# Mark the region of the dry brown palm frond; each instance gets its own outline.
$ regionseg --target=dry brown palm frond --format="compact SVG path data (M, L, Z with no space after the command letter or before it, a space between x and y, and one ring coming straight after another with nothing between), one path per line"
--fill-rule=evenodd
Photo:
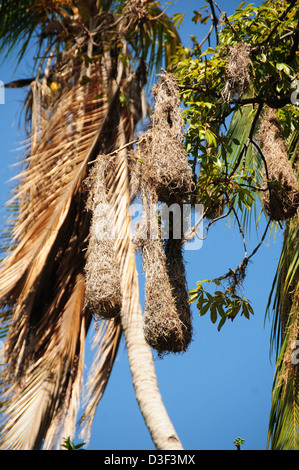
M106 388L111 371L115 360L122 334L122 328L118 317L110 320L102 321L94 336L93 347L96 351L94 359L86 386L85 409L80 421L83 425L81 433L86 443L90 437L91 428L98 405Z
M263 202L266 212L272 220L280 221L292 218L297 212L299 205L299 189L294 170L288 158L287 148L281 125L274 109L267 108L261 120L257 138L260 144L266 167L264 172L265 186L269 190L264 192Z
M81 383L84 354L84 341L91 319L91 311L85 307L85 291L84 268L90 224L90 215L85 209L87 196L84 182L90 168L89 164L101 150L108 153L118 147L120 134L132 140L134 117L116 101L120 82L124 77L122 68L119 73L118 81L110 80L110 88L105 83L108 78L109 61L93 69L89 80L85 85L81 84L82 70L76 70L72 81L57 98L55 104L48 108L48 97L44 101L40 94L31 101L40 103L31 112L32 123L37 123L32 141L31 152L24 162L17 194L14 198L20 206L13 235L16 248L4 261L0 274L0 289L2 306L8 303L14 307L6 345L10 386L7 396L10 400L2 433L1 448L39 448L44 441L45 448L52 448L60 435L73 435ZM102 370L104 384L108 379L110 365L104 363ZM32 93L40 93L40 87L32 88ZM104 97L99 100L97 96L102 89ZM105 94L109 92L110 102ZM116 338L115 347L119 344Z

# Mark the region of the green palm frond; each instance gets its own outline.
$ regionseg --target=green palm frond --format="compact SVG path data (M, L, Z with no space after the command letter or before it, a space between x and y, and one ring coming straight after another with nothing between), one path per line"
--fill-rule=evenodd
M19 0L15 1L11 0L2 0L0 3L0 48L6 52L6 55L9 55L12 49L20 43L19 57L22 58L40 20L40 19L32 9L35 0Z
M257 109L250 104L237 109L232 115L227 133L226 149L224 149L226 159L229 164L230 171L235 171L236 176L235 181L240 184L246 183L245 178L254 175L254 186L261 187L263 165L256 149L253 144L249 139ZM254 198L251 207L242 206L241 215L241 222L244 229L249 232L252 224L252 218L254 215L254 222L256 227L261 214L258 204L260 193L251 191L251 196ZM235 206L235 210L239 211L237 198ZM221 156L221 150L218 155Z
M268 447L274 450L299 450L299 387L298 358L296 354L296 349L293 344L294 338L298 337L299 314L298 309L298 302L296 301L292 307L294 313L290 314L287 328L287 332L284 337L278 357L276 367L273 386L271 409L269 422L268 441Z
M282 251L271 289L267 309L267 314L273 313L271 337L271 348L276 354L276 369L273 384L272 398L268 437L268 446L272 449L299 449L299 378L297 357L293 355L295 351L294 341L298 340L299 332L299 305L298 301L299 281L299 221L297 216L286 222ZM296 112L292 117L286 121L287 125L285 129L288 146L288 156L296 170L298 167L298 159L299 137L298 128L296 124Z
M70 18L74 12L73 2L66 0L65 5L60 2L55 0L46 2L31 0L1 0L0 5L0 50L7 56L13 53L17 56L17 63L19 63L31 44L34 47L36 56L42 56L50 45L59 42L63 42L67 37L67 32L69 23L68 18Z

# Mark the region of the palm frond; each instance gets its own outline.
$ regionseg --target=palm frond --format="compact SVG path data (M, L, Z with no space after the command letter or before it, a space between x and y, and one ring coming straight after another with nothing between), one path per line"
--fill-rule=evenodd
M268 447L274 450L299 450L299 380L298 367L295 356L296 352L292 342L297 340L298 334L299 319L298 310L298 300L293 302L291 314L290 312L288 322L277 361L273 385L271 409L270 413L268 437Z
M23 56L40 20L32 9L34 2L33 0L18 1L8 0L2 0L0 4L0 38L1 40L0 44L2 50L7 50L6 54L7 56L10 52L18 43L22 43L20 51L20 59Z
M49 59L44 69L44 58L40 62L35 80L31 81L26 107L29 134L28 147L10 204L18 205L13 224L11 247L0 267L0 287L2 330L7 331L5 380L9 387L2 389L5 405L4 414L5 418L1 431L1 447L5 449L52 449L64 435L73 437L83 376L85 338L92 320L92 312L86 307L84 271L89 238L90 214L85 210L87 197L85 179L99 155L112 153L132 141L134 128L138 119L139 93L146 80L141 79L123 59L135 40L135 51L140 51L144 36L139 23L127 31L116 28L121 22L111 16L106 9L119 4L124 9L124 2L78 2L79 11L72 1L30 2L12 2L4 0L0 3L2 16L0 41L4 48L17 46L18 35L8 30L15 20L21 42L21 55L26 49L25 33L37 34L40 48L44 37L48 42ZM114 209L117 232L116 253L120 267L124 296L121 317L134 322L134 312L142 319L129 213L130 204L128 163L125 150L114 154L113 163L107 176L108 198ZM102 325L95 339L98 350L88 385L92 397L85 411L85 429L89 432L97 406L107 384L117 352L123 328L117 319ZM145 56L150 57L152 65L160 61L164 53L164 41L173 27L163 12L158 12L152 2L145 2L147 26L143 25L146 38ZM92 14L88 7L96 9L95 34L92 41L84 22ZM119 96L136 85L135 94L131 95L124 106ZM19 7L15 18L10 16ZM66 46L64 50L59 50L62 43Z
M110 319L112 320L102 321L94 336L93 343L93 348L96 352L89 374L88 380L86 384L86 394L83 414L80 420L83 427L81 431L81 435L84 436L84 441L87 442L89 441L91 429L97 408L106 388L118 349L122 334L122 329L118 319Z
M123 120L126 139L132 140L133 122L130 112L115 101L119 91L119 83L115 85L109 103L107 99L97 100L98 90L105 89L106 71L100 68L86 85L81 85L81 73L74 77L75 81L58 98L54 107L33 109L32 118L34 133L31 140L31 153L25 161L20 178L19 190L13 200L18 199L19 211L13 235L17 247L4 261L0 277L0 289L2 301L15 305L12 321L13 326L8 333L6 351L9 358L9 379L13 385L8 394L10 401L7 411L8 420L3 429L3 448L25 448L40 447L42 438L46 447L52 447L62 422L71 434L76 414L79 389L82 379L82 369L84 354L84 340L91 318L91 313L85 310L84 268L90 221L90 216L84 209L86 199L83 182L89 172L89 165L101 148L108 153L118 145L119 119ZM39 104L48 103L48 99L42 98ZM39 93L40 89L36 86L33 93ZM121 71L119 79L124 79ZM39 100L34 97L33 103Z
M250 172L255 174L257 180L261 180L261 163L252 143L248 142L256 111L251 104L241 107L234 112L230 121L227 136L226 149L220 150L219 157L224 152L225 158L232 172L241 173L240 183L243 176L246 176L246 171L249 175ZM259 214L257 214L257 197L255 199L251 209L244 207L241 214L243 226L249 228L250 226L252 214L252 208L255 214L255 220L258 220ZM238 210L238 206L236 204L236 210Z
M269 424L268 439L268 446L272 449L299 449L299 380L297 360L291 355L295 352L294 343L298 338L299 324L298 284L299 280L298 274L299 270L299 229L298 216L286 222L281 254L269 297L267 308L267 314L269 315L271 307L273 312L271 338L271 348L276 354L276 369L273 384L272 399ZM298 128L292 125L286 134L289 158L295 169L298 168Z

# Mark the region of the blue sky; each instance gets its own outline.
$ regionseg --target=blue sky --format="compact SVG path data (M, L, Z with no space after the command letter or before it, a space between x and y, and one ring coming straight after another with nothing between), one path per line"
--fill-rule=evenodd
M162 360L155 357L155 365L160 389L167 411L186 450L234 450L233 440L239 436L245 439L244 449L261 450L266 448L266 444L274 366L269 359L271 322L265 319L265 311L272 282L279 258L282 242L281 234L274 239L266 240L249 266L244 285L244 294L251 301L255 314L248 320L240 316L233 322L226 323L220 333L207 316L200 318L196 309L192 306L193 315L194 339L185 355L165 356ZM95 418L89 449L124 450L154 449L147 429L144 424L134 394L125 346L122 341L109 383ZM242 242L237 229L225 222L220 222L210 228L208 236L199 250L185 252L188 285L190 289L196 287L197 280L214 278L227 272L229 268L236 268L243 258ZM23 136L19 110L25 95L23 90L6 90L5 103L0 106L1 141L0 206L7 200L9 185L6 181L17 172L11 165L17 162L20 155L19 147ZM180 33L184 44L190 45L189 35L193 34L200 40L204 35L202 26L191 23L193 12L205 4L203 0L178 0L169 12L187 12ZM3 82L31 76L31 57L28 53L19 68L15 71L13 60L3 62L0 67L0 78ZM218 5L229 15L239 5L239 1L218 0ZM262 221L258 237L253 229L247 244L249 253L256 246L263 231L264 226ZM140 272L140 287L143 292L144 280ZM87 368L91 358L88 353Z

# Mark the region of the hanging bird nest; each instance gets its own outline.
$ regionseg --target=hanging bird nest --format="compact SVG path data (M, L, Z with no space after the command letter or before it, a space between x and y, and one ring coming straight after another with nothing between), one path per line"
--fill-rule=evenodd
M240 42L235 45L229 48L228 57L228 73L229 87L232 92L237 95L240 96L244 95L248 90L250 85L250 66L251 62L250 55L251 48L243 42Z
M86 209L92 212L92 218L90 232L90 238L87 253L87 259L85 267L86 293L86 301L89 308L97 317L109 319L119 314L122 303L122 297L119 268L116 261L114 241L114 235L112 232L112 219L111 207L108 203L106 191L105 178L108 162L106 156L102 155L98 159L94 167L91 171L86 181L86 184L90 191Z
M139 25L148 17L148 11L147 7L151 0L129 0L126 4L123 11L123 16L121 24L121 32L125 32L132 29L133 27L137 27Z
M148 221L142 226L148 234L148 227L151 226L150 233L151 237L144 238L141 243L142 247L143 265L146 280L145 285L144 332L145 338L149 345L157 351L160 356L166 353L177 353L186 351L191 339L192 332L190 311L186 305L186 291L182 292L185 287L184 266L181 258L167 262L165 253L163 249L163 242L160 236L156 208L155 204L151 204L151 210ZM179 255L178 250L171 249L169 255Z
M257 139L259 141L266 166L264 174L265 186L269 190L264 192L263 201L265 209L271 220L280 221L289 219L296 215L299 205L299 189L293 168L288 158L287 147L284 137L281 125L274 109L267 108L262 117L259 128Z
M177 84L173 76L166 73L160 76L160 80L153 88L153 92L155 99L155 110L152 116L152 120L151 127L141 140L136 149L136 159L140 162L143 184L154 189L158 197L159 201L168 204L185 202L193 189L193 182L192 173L187 161L187 154L183 145L183 123L180 108L180 102Z
M185 348L191 343L192 335L191 308L189 301L189 295L187 287L186 276L183 256L182 241L179 239L170 239L166 241L165 249L166 261L166 266L167 272L172 289L172 293L174 298L178 314L183 326L183 332Z

